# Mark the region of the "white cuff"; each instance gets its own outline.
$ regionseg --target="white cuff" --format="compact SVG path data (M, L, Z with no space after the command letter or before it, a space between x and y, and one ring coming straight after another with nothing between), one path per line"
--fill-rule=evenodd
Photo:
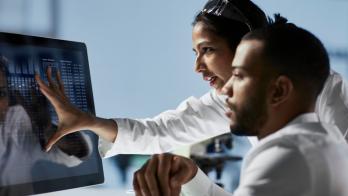
M118 154L122 154L122 149L124 149L120 146L122 146L121 141L123 141L126 139L122 139L123 135L122 132L124 131L122 127L122 120L120 119L112 119L117 123L118 129L117 136L114 142L110 142L100 137L99 138L99 143L98 145L99 153L102 158L106 158L117 155Z
M201 196L208 195L211 190L210 190L213 183L199 167L197 173L193 179L182 186L182 192L184 195L197 196Z

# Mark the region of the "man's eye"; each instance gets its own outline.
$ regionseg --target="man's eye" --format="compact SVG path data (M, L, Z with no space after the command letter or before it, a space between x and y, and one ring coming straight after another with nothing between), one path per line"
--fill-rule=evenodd
M241 76L237 73L233 73L232 75L236 77L237 77Z
M242 77L242 75L238 73L232 73L232 77L237 79L241 79Z

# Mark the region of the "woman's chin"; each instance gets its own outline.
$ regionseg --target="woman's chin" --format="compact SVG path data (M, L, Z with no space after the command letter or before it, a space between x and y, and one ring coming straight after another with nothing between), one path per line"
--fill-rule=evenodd
M214 87L214 88L218 94L222 94L222 90L224 85L218 85Z
M222 80L218 80L218 79L214 82L215 83L210 86L213 87L217 92L217 93L221 94L222 88L223 90L224 82Z
M221 91L222 91L222 87L218 88L215 88L214 86L214 88L218 94L222 94Z

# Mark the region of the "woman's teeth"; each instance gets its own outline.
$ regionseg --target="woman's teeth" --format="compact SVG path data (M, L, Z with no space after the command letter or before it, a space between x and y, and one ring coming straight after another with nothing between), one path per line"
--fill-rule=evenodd
M214 80L216 77L217 76L212 76L210 77L205 77L205 80L210 81Z

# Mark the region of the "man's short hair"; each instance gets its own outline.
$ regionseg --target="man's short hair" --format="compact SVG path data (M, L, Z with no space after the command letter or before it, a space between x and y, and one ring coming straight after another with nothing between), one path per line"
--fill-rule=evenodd
M278 75L285 75L292 81L295 88L304 92L304 95L314 99L318 96L321 91L330 72L330 67L329 58L326 50L321 41L308 31L301 28L291 23L288 23L286 18L282 17L279 14L275 16L275 20L270 22L270 24L265 28L259 29L249 33L242 40L258 40L263 42L263 46L262 57L266 64L270 66L270 71L274 71Z

